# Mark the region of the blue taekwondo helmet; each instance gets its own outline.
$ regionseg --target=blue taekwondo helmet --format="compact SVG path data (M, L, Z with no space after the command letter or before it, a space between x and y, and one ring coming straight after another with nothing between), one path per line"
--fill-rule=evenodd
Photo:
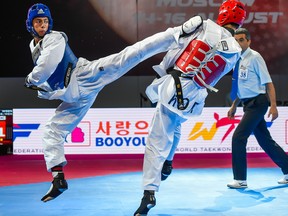
M26 27L29 33L30 33L34 36L40 37L34 29L33 26L32 22L34 18L39 17L47 17L49 21L49 26L47 32L48 33L50 33L53 26L53 20L51 16L50 10L49 10L48 6L45 5L41 3L38 3L31 6L28 11L26 23Z

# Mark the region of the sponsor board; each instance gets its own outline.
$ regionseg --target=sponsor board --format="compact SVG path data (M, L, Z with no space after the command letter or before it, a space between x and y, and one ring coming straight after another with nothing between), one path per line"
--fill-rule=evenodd
M112 109L90 109L85 117L73 131L66 138L64 145L66 154L143 154L145 148L149 127L155 108L114 108ZM182 134L179 145L176 151L178 153L231 153L231 141L232 135L243 115L242 108L238 108L237 115L233 121L227 118L228 107L205 107L201 116L188 120L182 124ZM55 109L14 109L13 137L14 143L13 154L43 154L42 141L42 129L49 118L54 113ZM288 152L288 140L287 136L288 126L288 107L278 107L279 117L274 122L270 122L269 117L265 116L269 130L274 140ZM247 152L263 152L253 134L249 138L247 148Z

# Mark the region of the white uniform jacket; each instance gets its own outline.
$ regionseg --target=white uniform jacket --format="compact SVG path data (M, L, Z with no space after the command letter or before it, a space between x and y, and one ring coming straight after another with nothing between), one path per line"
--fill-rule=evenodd
M211 87L215 85L220 79L232 69L240 56L241 52L241 48L229 31L221 27L209 19L204 21L202 26L193 34L188 37L180 38L179 44L179 48L168 51L162 62L160 64L153 67L156 72L162 77L154 80L146 89L146 94L153 103L158 102L162 103L166 107L180 116L187 119L187 118L200 115L203 109L207 92L206 88L200 86L192 79L180 77L182 87L184 103L186 103L186 110L180 110L177 108L175 83L173 77L165 71L169 68L174 67L175 62L189 43L195 39L201 40L208 44L214 51L206 56L206 61L212 58L216 54L220 55L225 61L226 65L221 75L215 78Z

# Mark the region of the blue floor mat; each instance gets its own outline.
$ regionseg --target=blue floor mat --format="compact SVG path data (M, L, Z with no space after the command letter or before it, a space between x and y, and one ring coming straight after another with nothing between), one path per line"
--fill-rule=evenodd
M248 171L248 189L228 189L226 184L232 180L232 173L231 169L217 168L207 169L174 169L172 175L165 181L161 185L160 190L156 195L157 205L149 211L149 216L240 216L244 215L251 216L268 216L272 215L283 216L287 216L288 208L288 185L278 185L277 180L283 176L279 168L250 168ZM46 193L50 186L50 182L12 186L0 187L0 216L74 216L133 216L134 211L139 207L143 192L141 186L142 176L142 172L133 172L129 173L68 180L69 189L56 199L45 204L40 201L41 197Z

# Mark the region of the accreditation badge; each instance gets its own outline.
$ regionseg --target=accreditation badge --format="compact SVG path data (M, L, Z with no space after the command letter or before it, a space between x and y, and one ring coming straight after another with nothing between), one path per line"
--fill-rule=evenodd
M238 75L239 79L246 80L248 79L248 70L245 66L241 65L239 69L239 77Z

